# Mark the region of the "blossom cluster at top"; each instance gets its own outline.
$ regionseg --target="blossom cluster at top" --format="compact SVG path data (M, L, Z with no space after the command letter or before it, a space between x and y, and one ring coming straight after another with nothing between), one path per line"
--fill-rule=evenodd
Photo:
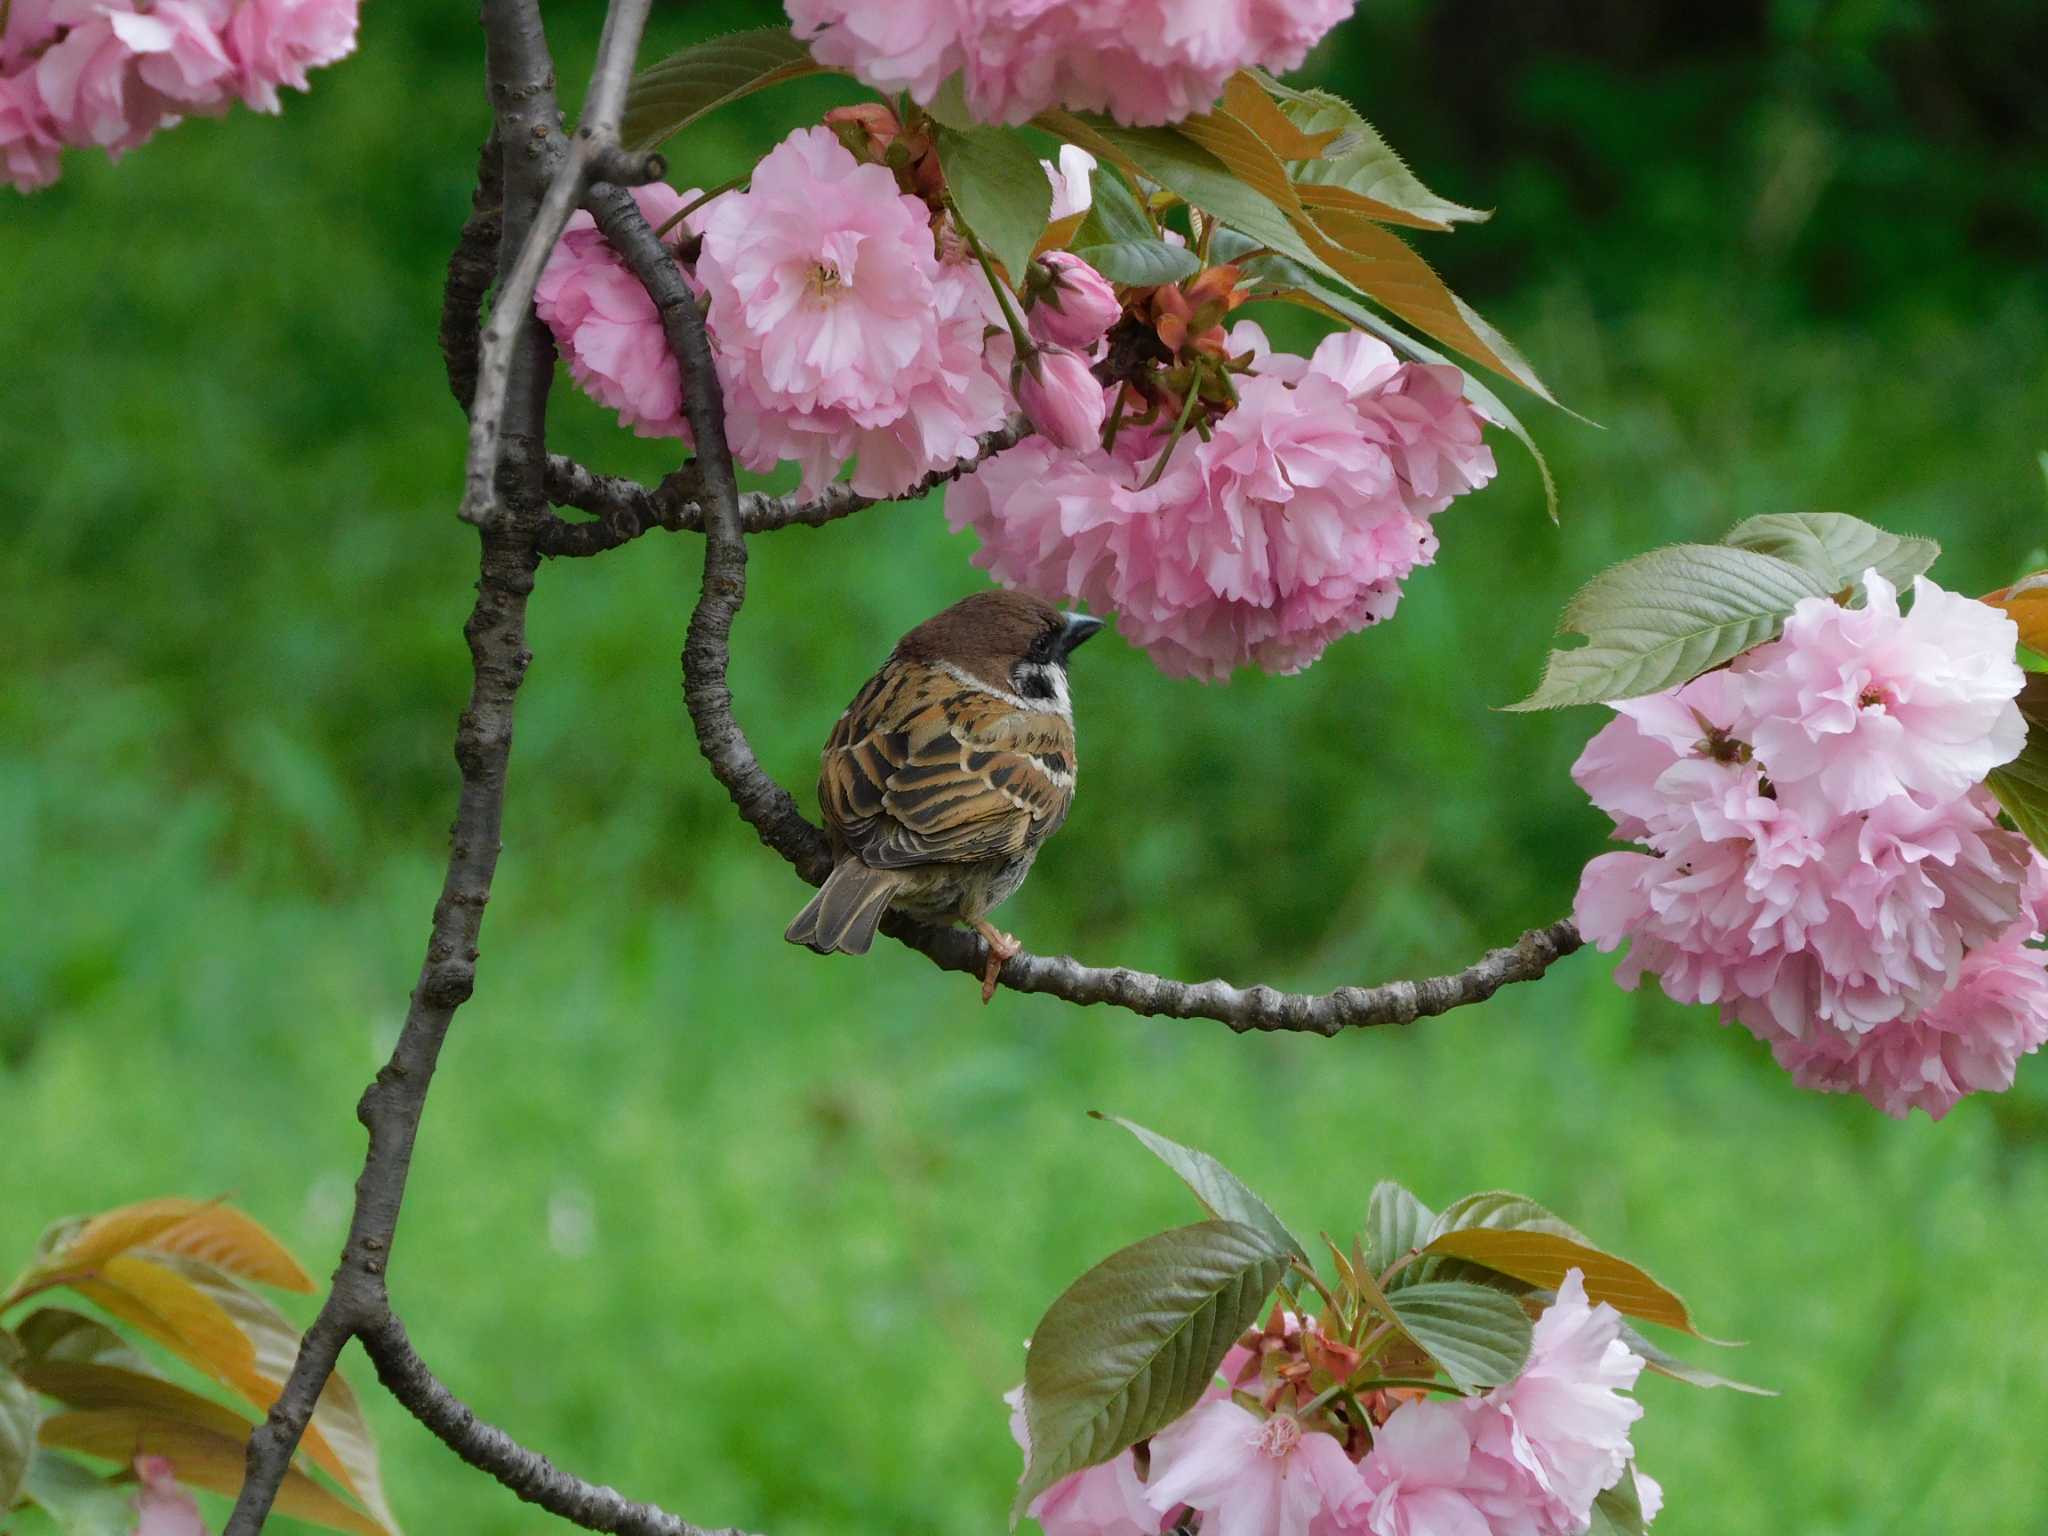
M0 162L11 185L26 192L57 180L61 148L97 145L116 157L186 116L219 115L237 100L267 114L281 111L280 87L307 89L309 70L336 62L355 49L359 0L6 0L0 44Z
M785 0L792 26L822 64L846 69L874 88L930 104L948 80L958 76L969 111L982 122L1020 123L1051 106L1106 111L1126 124L1162 124L1202 112L1215 102L1232 72L1255 66L1281 74L1299 66L1316 42L1354 9L1355 0L1037 0L1028 4L967 0L900 0L879 6L868 0Z
M1902 613L1895 587L1874 570L1864 574L1861 608L1814 596L1799 603L1778 638L1677 689L1616 704L1617 718L1595 735L1573 769L1574 778L1640 850L1599 856L1584 871L1574 913L1589 942L1631 948L1616 978L1626 987L1652 972L1675 1000L1713 1004L1756 1035L1804 1086L1857 1093L1895 1117L1917 1106L1938 1120L1966 1093L2010 1087L2018 1058L2048 1041L2048 954L2032 946L2048 913L2048 867L2018 833L2004 829L1983 778L2023 749L2015 623L1992 607L1917 579L1910 609Z
M1217 1380L1193 1409L1149 1440L1143 1474L1133 1450L1057 1482L1029 1506L1048 1536L1157 1536L1197 1511L1204 1536L1574 1536L1589 1529L1594 1501L1632 1471L1631 1428L1643 1409L1627 1396L1645 1362L1620 1339L1621 1316L1607 1303L1588 1304L1580 1271L1572 1269L1535 1325L1529 1360L1514 1380L1481 1396L1443 1399L1404 1389L1371 1392L1365 1404L1374 1428L1351 1444L1285 1405L1284 1380L1327 1343L1309 1320L1284 1317L1284 1325L1247 1336L1224 1360ZM1645 1520L1655 1517L1662 1495L1652 1478L1632 1472ZM1029 1449L1022 1410L1012 1414L1012 1434Z

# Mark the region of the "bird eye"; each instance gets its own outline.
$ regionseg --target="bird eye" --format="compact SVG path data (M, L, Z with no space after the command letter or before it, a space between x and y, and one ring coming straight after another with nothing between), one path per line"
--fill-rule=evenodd
M1034 641L1030 653L1030 659L1043 662L1050 659L1053 653L1055 644L1055 634L1050 631L1042 631Z

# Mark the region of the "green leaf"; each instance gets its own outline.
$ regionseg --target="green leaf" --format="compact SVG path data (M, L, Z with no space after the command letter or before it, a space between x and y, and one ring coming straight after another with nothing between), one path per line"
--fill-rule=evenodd
M762 27L711 39L679 51L639 72L629 87L621 135L622 142L637 150L652 150L707 113L769 86L824 71L787 27Z
M0 1520L18 1496L35 1448L40 1408L31 1389L11 1371L0 1370Z
M1083 223L1075 238L1075 245L1125 244L1158 239L1157 232L1122 174L1109 164L1099 164L1091 175L1091 204Z
M147 1373L146 1361L117 1332L83 1314L58 1307L39 1308L16 1326L15 1334L31 1360L98 1364Z
M1289 169L1306 202L1314 198L1311 187L1352 194L1349 199L1333 200L1331 206L1349 207L1387 221L1441 231L1459 222L1484 222L1492 213L1462 205L1436 195L1420 181L1366 119L1342 98L1320 90L1298 91L1266 76L1261 82L1279 99L1281 111L1306 134L1337 133L1319 157L1290 163Z
M1619 1335L1625 1344L1644 1359L1649 1370L1703 1389L1723 1388L1750 1395L1777 1397L1776 1391L1726 1377L1699 1367L1663 1349L1630 1325L1623 1323Z
M1242 1224L1263 1233L1278 1250L1307 1261L1307 1250L1259 1195L1210 1154L1182 1145L1124 1118L1092 1112L1093 1117L1123 1127L1180 1177L1213 1218Z
M1012 1525L1040 1492L1074 1471L1105 1461L1179 1417L1200 1398L1231 1345L1257 1318L1286 1265L1286 1254L1266 1233L1240 1222L1214 1221L1159 1233L1130 1245L1087 1272L1054 1302L1034 1332L1026 1363L1024 1401L1029 1433L1028 1463L1012 1512Z
M1720 545L1680 544L1652 551L1603 571L1584 586L1566 607L1559 632L1585 635L1588 644L1572 650L1552 650L1541 685L1530 696L1505 708L1521 711L1610 702L1652 693L1687 681L1774 637L1795 605L1805 597L1828 597L1832 591L1806 570L1775 557Z
M1987 785L2023 835L2038 849L2048 852L2048 673L2028 672L2017 700L2028 731L2020 756L1994 770L1986 778Z
M1376 1184L1369 1196L1366 1219L1366 1257L1375 1273L1382 1272L1412 1249L1420 1248L1426 1241L1433 1215L1411 1192L1397 1182L1385 1179ZM1416 1265L1412 1264L1393 1278L1392 1284L1398 1286L1411 1277Z
M1510 1191L1485 1191L1466 1196L1454 1202L1433 1221L1425 1243L1449 1233L1477 1229L1532 1231L1549 1233L1591 1246L1584 1236L1538 1202Z
M1531 1322L1516 1299L1488 1287L1457 1281L1426 1281L1393 1290L1387 1298L1403 1330L1435 1360L1456 1385L1469 1392L1511 1381L1528 1359L1532 1334Z
M109 1483L72 1459L40 1448L31 1460L22 1492L50 1517L64 1536L128 1536L137 1528L135 1495L129 1490Z
M1053 189L1034 148L1017 129L990 126L956 129L940 124L935 137L947 187L959 217L1006 270L1013 285L1022 282L1033 249L1049 218Z
M1625 1469L1618 1483L1597 1496L1591 1510L1591 1521L1585 1536L1645 1536L1646 1526L1632 1467Z
M1139 287L1150 287L1182 281L1199 270L1200 262L1191 250L1156 239L1145 239L1111 244L1096 244L1072 247L1072 254L1085 261L1113 283Z
M1724 544L1780 558L1806 570L1832 593L1859 587L1865 570L1873 567L1896 587L1903 587L1931 567L1941 550L1932 539L1893 535L1852 516L1832 513L1767 514L1742 521L1724 537Z

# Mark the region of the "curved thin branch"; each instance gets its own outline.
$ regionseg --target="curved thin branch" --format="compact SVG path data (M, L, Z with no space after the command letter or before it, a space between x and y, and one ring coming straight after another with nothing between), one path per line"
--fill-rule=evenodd
M522 1499L588 1530L631 1536L743 1536L732 1528L713 1533L653 1505L630 1500L615 1489L580 1479L482 1419L434 1375L414 1349L399 1318L387 1308L382 1317L360 1330L361 1343L375 1365L380 1381L394 1398L465 1462L494 1478Z
M661 246L627 193L595 187L589 204L600 230L631 266L656 304L682 372L703 489L706 550L702 591L689 625L683 659L686 700L704 757L748 824L810 884L821 885L833 865L827 837L803 816L792 796L761 767L735 715L728 677L731 630L745 596L746 526L724 434L722 396L702 319L674 259ZM1080 1005L1110 1003L1142 1015L1214 1019L1236 1030L1299 1031L1331 1036L1346 1028L1408 1022L1486 999L1503 985L1539 977L1583 942L1573 924L1567 919L1532 931L1453 975L1313 995L1284 993L1265 985L1242 989L1219 979L1192 984L1126 968L1094 968L1070 957L1018 953L1003 965L998 980L1014 990L1052 995ZM962 930L933 928L891 912L881 929L946 968L980 976L988 954L983 940Z
M502 236L504 188L501 151L494 131L482 148L471 214L464 224L448 264L439 334L450 389L465 414L469 412L475 395L480 355L480 308L494 278Z
M545 480L550 501L596 514L598 523L576 523L557 520L541 530L540 553L550 556L589 556L607 552L657 528L672 531L701 531L703 524L699 481L694 463L672 473L652 489L628 478L600 474L563 455L550 455ZM949 468L935 471L898 493L883 497L861 495L844 482L834 484L814 498L744 493L739 498L742 530L750 535L795 526L821 526L882 503L917 500L939 486L972 472L984 459L1020 442L1032 429L1020 418L979 437L976 454Z

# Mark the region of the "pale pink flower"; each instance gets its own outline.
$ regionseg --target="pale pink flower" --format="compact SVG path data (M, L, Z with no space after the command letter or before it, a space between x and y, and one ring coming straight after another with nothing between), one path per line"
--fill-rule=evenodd
M1158 430L1120 433L1115 451L1066 459L1030 441L982 466L949 495L948 516L955 529L973 527L984 543L975 560L1004 583L1117 610L1120 632L1170 673L1216 679L1249 662L1279 673L1305 668L1335 639L1389 616L1399 601L1401 579L1433 559L1438 544L1429 519L1454 492L1491 476L1492 461L1471 408L1367 337L1331 337L1307 360L1271 353L1256 326L1240 325L1229 336L1231 351L1259 354L1253 374L1237 376L1238 404L1216 422L1208 442L1191 433L1177 442L1156 484L1142 485L1164 441Z
M161 1456L143 1455L134 1460L134 1469L139 1486L136 1502L138 1519L133 1536L209 1536L193 1496L175 1480L175 1468L170 1460Z
M1650 1524L1661 1511L1664 1496L1661 1483L1646 1474L1639 1467L1634 1470L1633 1476L1644 1523Z
M1017 369L1015 391L1018 404L1038 433L1053 444L1070 451L1083 452L1098 445L1106 416L1106 391L1089 370L1087 361L1064 348L1042 346Z
M1522 1468L1548 1496L1550 1524L1566 1532L1583 1529L1595 1498L1622 1477L1634 1455L1628 1432L1642 1412L1641 1404L1620 1395L1633 1386L1645 1362L1620 1339L1621 1315L1608 1303L1587 1304L1581 1270L1572 1268L1535 1325L1529 1361L1514 1380L1487 1393L1486 1404L1498 1412L1474 1418L1473 1446L1489 1455Z
M309 89L308 71L334 63L354 52L357 39L359 0L237 0L224 38L238 70L238 87L243 100L255 110L272 113L282 110L278 90L283 85L302 91Z
M891 494L973 452L975 436L1000 424L1006 412L1002 391L983 363L983 334L994 299L977 291L966 262L940 261L924 203L899 193L887 168L858 162L826 128L794 132L756 167L748 191L720 196L695 220L705 241L696 272L710 298L709 324L726 393L733 453L750 468L767 469L788 458L803 466L805 491L816 491L849 456L859 458L852 484L866 494Z
M158 0L145 12L110 11L107 19L116 37L132 52L135 80L166 103L166 117L173 113L214 113L226 110L235 72L219 31L229 16L229 0Z
M12 73L58 36L59 32L89 14L90 7L81 0L12 0L7 9L4 30L0 30L0 74Z
M1361 1485L1358 1471L1335 1438L1305 1427L1283 1412L1262 1419L1230 1400L1216 1400L1196 1408L1153 1437L1146 1495L1152 1509L1164 1514L1183 1504L1202 1512L1204 1536L1309 1536L1335 1530L1338 1517L1358 1500Z
M536 312L552 332L575 381L592 398L617 412L622 424L646 437L686 437L680 371L666 339L658 311L638 278L606 241L588 211L574 213L542 272L535 293ZM658 228L699 194L656 183L632 189L632 196L652 228Z
M34 72L36 86L59 136L68 144L101 146L116 156L141 144L175 116L175 110L158 94L142 85L135 72L136 53L115 25L118 17L124 26L135 18L125 7L101 6L80 21L39 55Z
M0 77L0 159L7 181L19 191L27 192L53 183L60 173L59 154L62 142L37 87L32 66Z
M1038 1521L1046 1536L1158 1536L1171 1517L1154 1510L1145 1498L1145 1486L1137 1473L1134 1453L1128 1448L1110 1460L1068 1475L1037 1496L1025 1512ZM1011 1409L1009 1428L1020 1449L1029 1457L1030 1444L1021 1385L1004 1396Z
M1475 1450L1472 1435L1481 1413L1497 1416L1498 1411L1477 1403L1428 1400L1402 1404L1374 1434L1373 1448L1359 1465L1361 1495L1350 1510L1352 1526L1376 1536L1547 1536L1547 1496L1523 1469Z
M1123 312L1113 287L1094 267L1068 251L1052 251L1038 259L1046 280L1028 290L1027 320L1031 334L1039 341L1085 352L1095 347Z
M928 104L948 79L959 75L969 111L981 121L1020 123L1050 106L1106 110L1122 122L1158 124L1203 111L1216 100L1231 73L1257 65L1282 74L1298 66L1316 41L1352 10L1355 0L908 0L878 5L868 0L785 0L794 29L820 61L849 71L878 90L906 92Z
M1943 590L1923 577L1915 579L1913 607L1902 618L1893 584L1873 570L1865 573L1866 604L1852 610L1820 597L1804 599L1787 620L1781 637L1741 658L1756 720L1753 739L1782 794L1845 813L1866 810L1902 793L1945 801L1959 795L2021 750L2026 729L2015 702L2023 678L2014 656L2018 633L2014 621L1989 605Z
M1040 161L1052 186L1052 200L1047 222L1056 223L1065 218L1087 213L1092 207L1092 176L1097 166L1096 157L1078 145L1062 144L1056 162Z

